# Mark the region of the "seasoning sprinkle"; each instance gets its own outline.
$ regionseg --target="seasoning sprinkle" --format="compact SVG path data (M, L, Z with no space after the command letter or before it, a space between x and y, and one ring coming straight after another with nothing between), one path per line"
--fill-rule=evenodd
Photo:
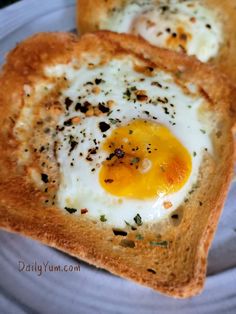
M107 220L105 215L100 215L100 221L102 222L106 222Z
M49 179L48 181L48 175L44 173L41 174L41 179L44 183L48 183Z
M110 130L110 125L105 122L101 122L99 123L99 127L101 131L102 132L106 132L109 128Z
M142 219L140 215L138 213L134 218L135 223L139 226L143 225L142 224Z
M75 213L77 210L78 209L68 207L64 207L65 210L71 214Z
M167 248L169 244L169 242L167 241L151 241L149 242L151 246L156 246L164 248Z

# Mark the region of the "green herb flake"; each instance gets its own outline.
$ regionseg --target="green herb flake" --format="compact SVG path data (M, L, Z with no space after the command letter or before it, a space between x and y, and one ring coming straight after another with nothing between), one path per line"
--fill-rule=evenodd
M118 119L109 118L110 123L112 124L116 124L120 122L120 120Z
M152 246L156 246L164 248L167 248L169 244L169 242L165 240L163 241L150 241L150 245Z
M197 154L194 150L193 155L195 158Z
M107 220L105 216L106 215L100 215L100 221L102 222L106 222Z
M144 238L141 234L137 234L136 237L137 240L143 240Z
M125 220L125 223L128 227L132 227L131 224L126 221Z
M108 112L107 115L108 116L110 116L112 114L113 110L112 110Z
M138 213L134 218L135 223L139 226L143 225L142 224L142 219L140 215Z
M206 134L206 131L202 129L199 130L204 134Z
M131 94L130 90L127 88L125 92L123 94L123 98L127 98L125 99L130 100Z
M140 158L138 157L134 157L131 161L132 164L135 164L139 162L140 160Z
M175 73L177 78L181 78L181 77L183 73L180 71L178 71Z

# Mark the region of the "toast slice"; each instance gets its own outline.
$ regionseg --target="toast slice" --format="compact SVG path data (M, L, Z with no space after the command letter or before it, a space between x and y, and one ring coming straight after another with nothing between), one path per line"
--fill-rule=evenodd
M0 143L1 150L0 161L0 228L24 235L70 254L98 267L103 268L115 274L152 288L173 297L184 298L196 295L202 290L206 274L207 256L217 225L233 173L234 153L233 127L235 119L232 109L234 102L235 92L227 83L225 79L210 66L202 64L195 59L174 52L153 47L143 40L131 35L122 35L109 32L99 32L85 35L78 39L75 35L64 33L40 33L22 42L8 55L0 76L1 87L0 92L1 120ZM122 227L116 225L116 219L111 224L104 214L97 217L90 212L90 208L74 208L61 206L59 190L63 190L63 180L76 173L76 168L68 168L62 180L63 162L71 164L72 153L76 152L75 164L80 159L77 149L84 146L69 137L70 151L64 161L58 159L60 154L58 147L60 132L77 130L77 125L88 119L108 119L107 103L96 110L105 83L100 79L90 82L93 71L100 74L106 68L115 75L116 81L109 80L109 90L116 95L123 95L124 91L119 89L119 81L123 74L113 71L109 62L124 62L124 71L130 66L125 83L129 85L131 78L141 77L139 84L152 79L155 94L161 92L160 82L155 81L162 74L166 92L175 93L167 85L171 84L187 97L193 97L196 101L200 99L202 104L199 110L199 118L206 127L202 132L204 136L209 136L213 151L203 150L195 180L182 203L173 210L166 205L166 215L161 219L155 218L142 221L140 215ZM131 101L131 91L128 100L124 97L125 106L146 106L145 111L151 110L152 103L147 101L148 96L136 92L137 101ZM185 118L178 127L169 125L177 130L188 122L190 126L195 123L189 116L179 114ZM86 97L93 97L93 106L83 103L81 99L85 90ZM70 87L82 79L76 89L76 100L69 92ZM75 105L80 109L79 116L71 118L70 111ZM169 111L171 107L163 110L163 103L160 99L154 110ZM88 203L96 192L95 188L84 201ZM121 151L115 151L117 160L121 158ZM116 107L113 101L113 108L108 112L112 116ZM184 141L190 131L181 136ZM132 208L122 214L128 215ZM149 116L146 122L155 118ZM123 197L124 204L129 197ZM106 207L107 215L112 213ZM185 107L184 101L178 106ZM112 127L116 127L111 120ZM138 187L139 181L135 181Z
M236 18L236 0L230 0L223 1L217 0L203 0L193 1L189 0L185 1L172 0L168 2L160 0L151 0L147 1L139 0L134 1L130 0L103 0L99 1L87 0L79 0L77 8L77 27L79 32L83 33L92 31L105 29L113 31L131 33L142 37L154 45L175 50L179 52L197 56L198 59L204 62L208 61L215 65L236 83L236 37L234 34L234 21Z

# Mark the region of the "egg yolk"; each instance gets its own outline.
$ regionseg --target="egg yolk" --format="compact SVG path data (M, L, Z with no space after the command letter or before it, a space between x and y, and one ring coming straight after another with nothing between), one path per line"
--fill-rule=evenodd
M165 126L153 122L142 120L136 120L126 125L113 130L111 134L104 142L101 148L109 154L103 163L99 175L99 180L102 187L111 194L120 197L126 197L140 199L147 199L170 194L181 189L188 179L190 175L192 166L192 159L186 148L180 142Z

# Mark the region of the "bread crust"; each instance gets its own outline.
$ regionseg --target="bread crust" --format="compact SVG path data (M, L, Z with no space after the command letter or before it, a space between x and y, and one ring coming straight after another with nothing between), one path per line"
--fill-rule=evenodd
M88 34L79 39L73 35L62 33L44 33L36 35L19 44L8 56L0 76L1 87L0 92L1 123L0 140L1 155L0 160L0 227L8 231L19 233L61 250L98 267L104 268L113 273L150 287L160 292L174 297L185 298L198 294L203 288L206 273L207 255L227 193L233 172L234 153L233 132L233 107L235 91L225 82L225 78L218 73L209 65L204 65L192 58L170 51L153 47L142 40L130 35L121 35L109 32L99 32L94 34ZM186 205L178 210L183 213L181 222L174 227L170 222L162 235L162 239L168 240L170 244L169 248L155 247L150 248L146 242L135 240L135 233L131 230L126 238L136 244L134 248L120 246L123 236L115 236L110 227L105 227L100 223L95 223L82 217L77 217L63 212L55 206L45 205L45 195L30 181L24 167L19 169L17 163L16 152L19 144L13 132L14 126L24 101L22 92L24 84L33 84L42 78L44 65L51 65L59 63L68 63L73 58L80 58L81 52L93 51L108 54L112 57L121 51L130 54L135 54L170 72L174 73L184 81L192 82L200 87L203 94L207 96L212 106L213 117L218 119L222 133L220 141L215 135L215 162L207 157L201 169L201 186ZM143 232L147 238L157 234L155 228ZM198 205L200 196L204 206Z
M210 60L209 62L215 65L233 81L236 85L236 41L234 20L236 20L236 0L227 0L223 1L219 0L202 0L203 5L210 8L210 10L215 10L220 21L223 27L224 40L222 44L218 55ZM131 1L129 0L79 0L77 7L77 29L81 34L102 29L103 22L107 20L112 12L112 10L121 8Z

